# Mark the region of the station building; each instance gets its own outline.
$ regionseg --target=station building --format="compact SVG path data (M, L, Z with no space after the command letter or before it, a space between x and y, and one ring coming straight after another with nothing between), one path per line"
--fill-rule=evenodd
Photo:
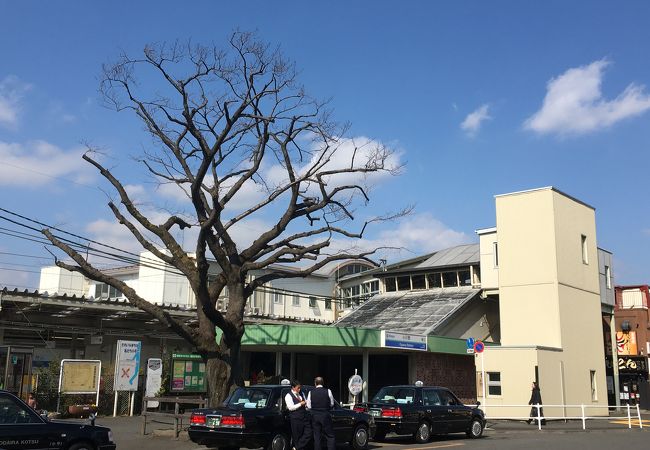
M551 187L496 196L496 227L477 230L478 243L456 246L392 264L376 265L351 261L303 279L279 280L260 289L251 297L245 317L246 329L242 347L246 381L255 383L262 373L271 380L291 376L307 382L321 374L338 398L345 400L347 379L357 371L367 382L361 399L370 398L382 385L411 383L417 380L450 387L467 403L481 402L493 417L528 414L520 409L509 409L503 405L527 405L532 381L538 380L545 404L570 404L600 407L607 404L603 316L611 308L601 285L607 285L603 272L611 277L611 254L597 249L595 211L590 206ZM43 268L39 293L2 291L0 324L10 326L0 333L0 344L33 351L32 364L69 355L112 362L115 340L127 337L143 341L143 358L160 356L169 350L191 352L186 344L127 303L118 291L56 268ZM196 306L186 281L171 270L159 270L162 262L150 263L154 255L143 253L145 264L111 270L151 301L159 304L193 324ZM488 344L481 358L467 352L466 338L480 339ZM547 417L573 413L546 408ZM227 309L228 299L225 291L217 307ZM606 414L606 409L591 408L589 415Z

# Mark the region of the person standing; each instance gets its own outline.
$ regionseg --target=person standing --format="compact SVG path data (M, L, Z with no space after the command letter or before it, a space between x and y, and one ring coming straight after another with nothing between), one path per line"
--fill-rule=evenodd
M292 434L293 446L296 450L303 450L307 445L311 437L311 427L307 430L308 415L306 409L306 400L301 390L301 384L297 379L291 382L291 390L286 395L284 400L288 410Z
M537 382L532 382L531 391L531 397L528 404L532 405L530 413L530 418L527 422L529 423L537 421L538 417L541 418L541 424L545 426L546 420L545 422L543 411L541 394L539 386ZM539 416L537 410L538 408L534 405L539 405Z
M307 408L311 411L314 443L314 450L321 450L322 441L322 437L325 437L327 444L327 450L335 450L335 439L330 411L334 405L334 399L330 390L323 387L324 381L322 377L316 377L314 381L315 388L310 391L307 398Z

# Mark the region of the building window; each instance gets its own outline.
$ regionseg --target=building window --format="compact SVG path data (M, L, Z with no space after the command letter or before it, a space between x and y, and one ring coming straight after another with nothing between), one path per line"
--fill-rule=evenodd
M412 286L414 290L417 289L424 289L426 288L425 275L421 274L423 275L413 275L412 278Z
M292 300L292 306L297 307L301 306L300 305L300 297L297 295L293 295Z
M283 295L279 292L273 292L273 300L274 304L281 304L283 300Z
M389 277L384 280L385 285L385 291L388 292L392 292L396 291L396 279L393 277Z
M104 283L98 283L95 288L95 298L113 299L122 298L123 296L122 292L114 287Z
M331 310L332 308L332 302L330 298L326 298L325 301L325 309L327 310Z
M581 241L582 257L582 261L584 264L588 264L588 253L587 238L585 235L581 235Z
M459 285L462 286L471 286L472 284L470 270L462 270L458 272Z
M497 242L493 242L493 252L494 264L494 268L498 268L499 266L499 261L498 244Z
M397 277L397 287L398 291L407 291L411 290L410 277L411 276L399 276L401 277Z
M316 297L310 296L309 299L309 307L312 308L316 308Z
M591 395L592 401L596 401L598 400L597 395L596 372L597 371L591 370L590 373L590 377Z
M432 274L427 274L427 278L428 284L429 289L434 288L438 288L442 287L441 281L441 277L440 273L430 273Z
M458 286L457 272L443 272L442 275L442 281L443 287L447 288L448 287L454 287Z
M501 380L501 376L500 372L487 372L487 390L488 396L501 396L502 394Z
M611 289L611 284L612 286L611 279L611 271L610 267L606 265L605 268L606 287L607 289Z

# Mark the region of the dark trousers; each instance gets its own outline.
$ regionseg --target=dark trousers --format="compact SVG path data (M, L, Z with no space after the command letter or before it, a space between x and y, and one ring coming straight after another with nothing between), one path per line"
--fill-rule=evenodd
M311 422L309 416L303 412L302 414L290 414L290 422L292 434L293 446L298 450L302 450L307 447L311 439L312 431Z
M335 450L335 439L331 416L328 411L319 411L311 410L314 441L314 450L321 450L322 441L322 437L325 437L327 444L327 450Z

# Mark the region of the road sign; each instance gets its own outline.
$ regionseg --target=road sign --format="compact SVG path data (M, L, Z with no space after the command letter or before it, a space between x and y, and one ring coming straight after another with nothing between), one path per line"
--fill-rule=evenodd
M350 393L354 396L358 395L363 389L363 380L360 375L356 374L351 377L350 378L348 382L348 388Z
M141 341L128 341L118 340L117 345L114 384L114 391L137 391L138 387L138 380L140 365Z
M482 341L478 340L477 340L474 345L474 351L477 353L481 353L484 351L485 347L484 343Z
M475 342L474 338L468 338L466 339L467 353L469 354L473 354L474 352L474 348Z

